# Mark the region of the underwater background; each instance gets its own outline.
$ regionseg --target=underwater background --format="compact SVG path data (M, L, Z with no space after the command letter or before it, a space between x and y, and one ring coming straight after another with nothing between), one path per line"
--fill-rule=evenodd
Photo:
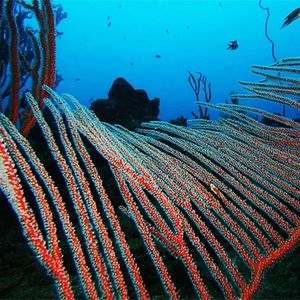
M57 27L56 52L56 68L62 79L55 90L59 93L70 93L88 108L97 99L106 99L116 78L124 78L136 89L141 89L147 92L149 99L160 98L158 119L166 121L182 116L188 119L194 119L192 112L198 113L195 94L189 81L192 74L196 78L201 73L211 85L211 104L230 102L230 93L242 93L242 88L238 81L255 81L260 80L249 72L251 65L269 65L283 58L299 56L300 50L299 32L300 28L300 19L282 28L285 18L299 6L299 1L187 1L183 0L179 1L112 1L66 0L52 2L61 5L67 14ZM57 299L57 294L46 271L36 262L36 258L24 244L23 234L12 226L10 231L6 230L11 224L3 221L0 228L0 232L7 232L7 236L1 235L0 252L3 284L0 288L0 299L7 299L9 294L14 299ZM261 287L254 299L299 299L300 254L298 246L268 270ZM282 115L282 104L252 100L251 106L262 108ZM53 159L46 156L37 133L33 129L32 140L41 156L51 170ZM7 202L2 200L1 214L11 222L14 217ZM104 178L107 182L108 189L113 195L115 187L104 169ZM299 114L287 107L285 114L288 118L299 118ZM132 240L129 245L139 254L141 245ZM209 118L216 120L219 113L209 109ZM64 183L56 173L58 182L62 185L61 190L65 189ZM259 2L264 7L268 7L270 15L267 21L267 11L261 8ZM240 105L251 105L246 99L242 99ZM274 42L274 52L272 56L272 46L266 35ZM238 47L230 49L236 40ZM201 91L200 101L206 101ZM107 165L99 160L100 168ZM267 84L272 81L266 76ZM156 293L156 286L151 287ZM66 260L72 259L66 255ZM30 24L35 21L27 20Z
M188 119L193 118L191 111L197 111L195 104L195 96L188 82L188 70L192 73L201 72L211 84L212 94L211 103L222 103L229 99L229 93L242 91L237 80L253 81L258 77L249 73L250 66L254 64L268 65L274 62L270 44L265 35L265 26L267 11L259 8L259 1L248 1L156 0L122 1L106 0L66 0L58 1L69 16L58 25L57 30L64 33L57 41L57 69L64 79L56 90L73 94L83 104L89 106L91 99L106 98L113 81L119 77L125 78L133 87L145 90L151 100L157 96L160 100L160 113L158 117L162 120L168 121L182 115ZM274 1L262 1L261 6L269 8L268 33L274 44L274 53L277 60L286 57L299 56L300 51L299 28L299 20L281 29L285 17L299 5L299 0ZM237 50L229 50L227 44L236 39L238 44ZM271 111L281 113L281 106L273 103ZM254 104L262 108L265 103L257 103ZM291 112L287 111L287 116L294 117ZM217 118L213 111L210 118ZM244 99L242 104L248 105Z

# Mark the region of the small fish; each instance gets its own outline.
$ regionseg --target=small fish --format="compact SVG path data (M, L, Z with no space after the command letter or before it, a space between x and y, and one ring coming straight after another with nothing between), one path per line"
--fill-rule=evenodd
M108 22L110 20L110 16L108 16L107 19Z
M59 40L63 34L63 32L57 31L56 30L56 35Z
M167 28L165 31L168 35L169 32Z
M80 81L80 78L76 78L73 80L77 81Z
M219 189L214 183L210 183L210 190L215 194L221 198L223 198L223 195Z
M92 102L93 101L93 97L91 97L88 101L88 102Z
M190 29L190 26L188 25L185 27L188 29Z
M156 53L155 58L156 58L160 59L161 57L161 55L157 54Z
M133 66L134 65L133 62L130 62L130 65Z
M237 40L233 40L235 41L230 41L232 42L228 43L228 47L227 50L235 50L239 47L238 46Z
M289 14L285 19L283 26L282 25L281 29L286 26L288 25L300 17L300 8L298 8L296 9Z
M107 27L110 27L111 26L111 22L110 21L107 25Z

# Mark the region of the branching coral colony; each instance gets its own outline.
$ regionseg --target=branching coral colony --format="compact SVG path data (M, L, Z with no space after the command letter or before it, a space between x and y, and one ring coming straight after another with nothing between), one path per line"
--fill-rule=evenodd
M202 107L217 109L234 117L214 121L191 120L188 129L157 121L143 124L137 132L100 122L91 111L82 106L70 95L59 95L53 90L55 53L53 13L49 1L34 1L28 7L46 28L46 34L38 39L31 37L42 49L41 68L31 93L26 93L27 105L24 117L20 117L20 98L22 87L22 71L16 69L21 65L27 66L33 79L39 51L34 51L35 58L28 66L16 53L15 47L21 44L18 36L14 37L16 20L12 11L16 2L9 0L0 2L11 32L10 41L11 74L1 67L1 89L8 75L13 75L9 85L8 113L0 115L0 188L16 214L25 237L36 257L52 277L60 298L73 299L79 294L92 299L139 298L146 299L161 296L177 299L183 297L250 299L259 288L264 271L298 243L300 234L299 203L300 190L299 153L300 125L292 120L254 108L228 104L214 105L208 101L199 103ZM253 66L253 72L273 80L254 83L242 82L243 87L251 93L247 95L233 95L234 99L244 98L278 102L299 110L300 61L297 57L282 60L271 66ZM36 120L41 130L43 140L52 163L48 166L34 150L24 135L32 125L32 120ZM254 115L274 120L282 126L272 127L258 122ZM50 129L41 109L46 104L52 116ZM107 184L108 175L103 173L104 166L113 183ZM112 193L112 185L117 193Z
M55 41L56 33L55 26L62 20L68 16L62 9L61 5L52 6L49 0L38 1L34 0L31 5L24 1L6 0L0 1L0 29L1 35L0 52L1 56L0 75L0 108L20 130L23 135L27 135L34 123L34 118L30 108L27 104L24 93L30 89L42 109L43 105L43 99L46 95L42 88L43 83L53 88L57 86L62 77L56 74L55 65ZM38 29L31 28L26 22L35 17Z
M121 127L102 123L90 112L69 95L60 96L48 87L43 87L52 99L44 101L53 115L60 138L56 141L33 96L28 93L27 97L44 137L64 179L68 194L77 215L76 221L70 219L70 212L54 182L27 141L5 116L1 114L1 187L18 216L27 240L38 258L53 276L61 297L69 299L74 295L63 257L72 255L83 290L87 298L126 298L130 296L144 298L165 294L175 299L180 297L180 291L185 288L199 297L208 299L217 297L249 299L259 288L263 271L295 246L299 239L300 231L299 222L300 197L299 150L300 125L290 119L268 113L255 108L225 104L221 105L200 103L235 116L208 124L197 120L190 121L193 128L185 128L158 121L143 124L138 133L131 132ZM287 84L242 83L251 94L233 96L274 101L299 109L299 102L290 98L298 95L300 81L282 74L299 74L299 59L285 59L273 66L253 68L265 76L280 69L281 75L280 80ZM122 196L122 203L117 207L105 189L96 165L99 158L106 161ZM39 209L39 215L33 215L28 200L23 197L21 185L17 176L25 178ZM269 127L246 115L245 111L276 120L283 127ZM128 226L134 231L148 255L141 258L139 250L132 246ZM62 225L69 248L60 248L56 228L59 221ZM181 281L171 272L176 266L181 268ZM154 279L157 285L155 291L150 289ZM42 220L42 226L35 222L35 218ZM49 205L54 205L55 211L49 210ZM128 217L128 224L121 220ZM38 233L45 229L44 236ZM79 226L81 233L74 229ZM57 143L64 147L60 150Z

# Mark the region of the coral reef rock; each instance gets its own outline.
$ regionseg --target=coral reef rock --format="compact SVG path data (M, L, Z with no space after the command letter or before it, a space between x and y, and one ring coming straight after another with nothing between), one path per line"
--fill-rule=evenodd
M113 83L108 95L108 99L100 99L96 100L91 103L90 109L94 111L98 118L102 121L113 124L119 124L129 129L134 129L142 123L147 121L156 120L159 113L159 98L149 99L147 94L144 90L138 89L134 89L131 84L123 78L117 78Z

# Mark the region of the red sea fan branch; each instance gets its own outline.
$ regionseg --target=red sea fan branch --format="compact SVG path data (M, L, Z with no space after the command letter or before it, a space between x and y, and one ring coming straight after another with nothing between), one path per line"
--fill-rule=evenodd
M12 77L11 92L10 107L11 105L11 120L15 125L18 119L19 109L19 98L20 80L19 57L18 51L19 45L19 36L15 18L14 11L15 0L8 0L6 7L6 13L9 25L10 33L10 61Z
M6 148L4 140L0 137L0 171L1 177L0 184L16 213L24 231L24 233L36 255L50 272L53 274L59 290L59 294L65 299L74 299L74 295L70 285L70 281L65 269L60 251L56 234L56 227L54 221L53 223L52 215L47 202L44 202L42 209L45 215L44 218L44 222L48 223L48 229L50 234L50 238L52 246L51 250L47 249L46 244L34 214L30 208L24 196L17 172L10 156ZM14 155L23 162L24 171L29 176L28 179L35 181L35 177L32 175L31 171L27 166L25 161L19 153L16 147L15 150ZM44 197L42 193L37 196L41 202ZM1 128L0 132L2 136L6 136L6 133ZM39 189L37 182L35 182L38 191ZM14 148L14 144L10 141L12 147Z
M0 133L0 187L14 208L15 198L26 203L21 208L23 215L19 220L34 251L56 280L63 293L69 293L68 282L65 278L61 252L70 255L74 261L86 298L125 298L132 295L144 299L158 296L180 298L183 290L189 297L238 299L251 299L260 286L264 271L294 247L300 240L300 173L299 146L300 126L294 121L281 116L273 116L258 109L226 105L202 104L210 108L219 110L228 116L216 122L194 120L189 123L194 127L179 127L163 122L144 123L138 132L131 132L121 127L101 123L94 114L68 95L60 96L48 87L43 87L52 99L44 101L52 114L56 130L56 140L36 101L28 92L27 97L47 144L51 162L55 162L59 176L55 173L56 182L63 185L64 199L55 187L54 181L42 165L27 141L5 117L1 116ZM20 190L20 183L16 181L14 167L7 162L8 156L17 166L17 171L25 180L21 183L30 190L36 200L45 238L28 227L37 215L33 215ZM281 102L284 96L285 104L298 108L288 83L279 91L276 86L267 82L263 88L268 90L264 96L267 100ZM69 246L61 250L56 247L56 222L62 222L65 241ZM247 111L258 115L275 119L283 127L274 127L260 123L250 115L244 115ZM118 193L111 193L112 185L102 184L102 168L106 169ZM53 201L57 215L54 221L48 212L47 201ZM128 223L121 218L114 206L121 206ZM132 235L142 246L143 252L136 251ZM153 278L157 285L154 291L150 288ZM40 185L34 182L37 177L44 183ZM36 233L38 243L31 242ZM79 230L75 230L70 215L74 221ZM257 91L253 91L261 101L261 96ZM45 248L45 239L49 245L49 249ZM26 161L30 163L30 168L26 168ZM180 276L173 271L180 270Z

